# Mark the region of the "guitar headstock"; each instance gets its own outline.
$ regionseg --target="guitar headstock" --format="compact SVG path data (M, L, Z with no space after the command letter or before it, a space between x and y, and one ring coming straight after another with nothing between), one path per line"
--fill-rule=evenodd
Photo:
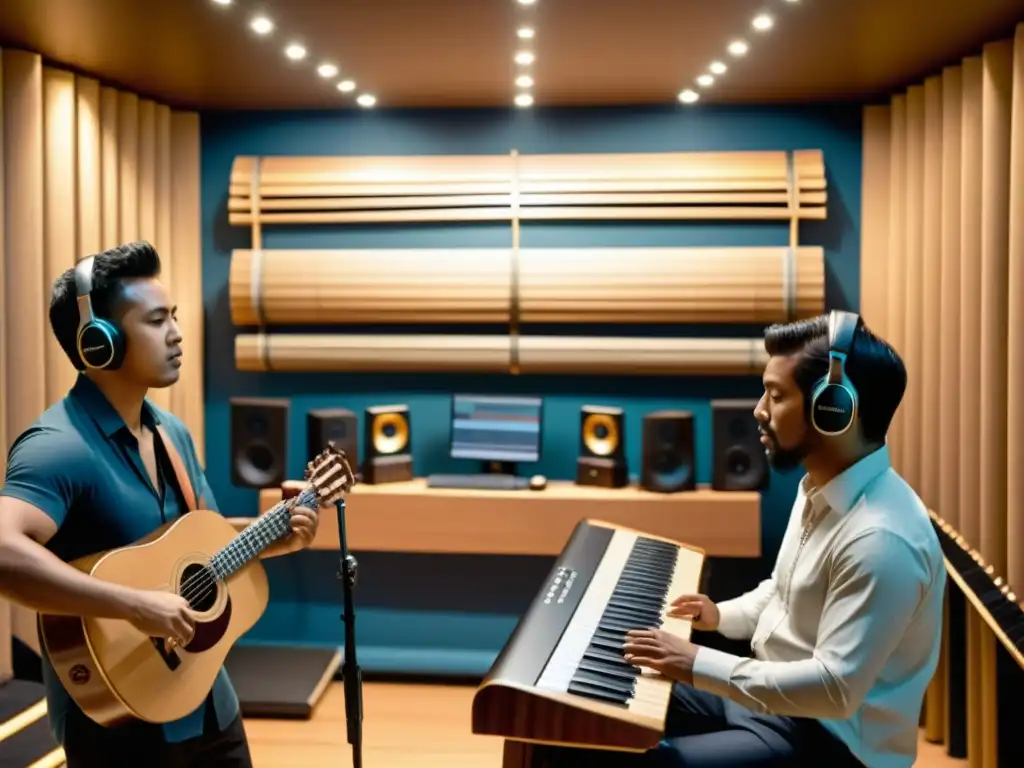
M307 464L304 478L312 487L321 506L326 506L336 503L351 489L355 482L355 476L348 462L346 454L331 441L319 455Z

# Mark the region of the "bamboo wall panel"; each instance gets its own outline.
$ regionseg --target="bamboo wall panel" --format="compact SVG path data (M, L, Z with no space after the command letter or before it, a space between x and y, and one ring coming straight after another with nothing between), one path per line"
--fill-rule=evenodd
M924 94L924 135L923 144L925 161L922 176L921 239L922 249L921 277L919 287L922 298L921 340L919 381L920 411L920 482L921 496L926 506L931 509L937 508L939 457L938 426L940 420L933 415L939 413L939 341L941 274L941 230L940 221L942 184L941 180L942 164L942 76L934 76L926 79Z
M939 332L939 407L938 411L939 477L938 501L935 508L942 510L946 520L958 528L960 524L959 505L960 405L960 347L959 340L961 317L960 304L962 142L962 70L957 66L946 68L943 73L943 119L941 202L941 258Z
M904 258L904 282L906 293L902 302L905 314L904 325L903 354L908 376L906 395L903 401L904 420L902 436L903 446L901 473L912 486L920 490L921 444L921 395L924 382L921 364L923 305L920 285L923 278L922 223L923 219L924 125L924 86L917 85L909 88L907 95L905 162L906 168L904 195L905 199Z
M1024 447L1024 399L1020 395L1024 378L1024 24L1017 29L1014 48L1009 178L1008 280L1007 363L1007 380L1010 386L1007 411L1007 581L1024 596L1024 511Z
M235 325L378 323L509 323L515 311L521 323L773 323L809 317L825 312L824 250L819 247L751 247L745 248L639 248L335 250L235 250L232 255L229 284L232 320Z
M981 531L978 549L999 574L1006 574L1006 507L1007 459L1006 450L1008 309L1007 305L1009 204L1010 116L1012 87L1013 40L985 45L983 56L982 120L983 128L982 172L981 327L980 491Z
M961 303L960 350L960 489L959 502L961 533L970 542L980 541L980 516L977 512L980 500L980 449L970 449L980 443L980 428L981 392L979 378L981 366L979 337L981 330L981 276L980 272L982 177L982 71L981 57L970 57L963 60L962 144L961 249L960 296Z
M865 324L883 337L888 337L886 295L887 263L889 226L888 213L891 204L890 187L890 150L892 142L892 109L887 105L873 105L865 108L864 117L862 170L863 179L861 200L863 215L860 258L860 314Z
M518 253L518 305L522 323L772 323L808 318L825 312L824 248L817 247L788 248L752 247L748 248L628 248L526 249Z
M869 272L888 275L884 288L884 332L906 359L910 382L892 434L894 463L931 508L937 509L951 590L967 597L967 610L947 612L940 663L926 699L926 738L965 752L970 765L988 768L1010 759L999 754L1018 737L998 715L1002 700L1011 700L1024 679L1024 604L1017 602L1024 586L1024 412L1017 383L1024 377L1024 224L1024 22L1010 39L991 42L973 55L865 112L864 195L889 181L890 209L886 214L878 204L864 206L865 245L882 240L883 227L888 225L887 265L862 260L865 291L873 285ZM865 297L865 311L880 315L881 297ZM876 145L889 141L888 168Z
M512 304L513 249L465 249L433 249L307 250L236 250L232 253L229 282L230 307L234 325L376 323L508 323Z
M382 222L560 219L825 219L827 195L823 155L818 149L793 152L762 152L523 155L515 152L500 156L308 157L236 157L230 177L229 220L232 225L309 224Z
M53 337L48 320L49 297L54 280L84 256L143 235L155 240L164 264L172 273L189 276L177 298L195 343L175 390L190 391L188 402L169 403L168 393L156 393L153 400L168 403L190 428L202 455L202 295L199 274L199 178L198 117L189 113L174 113L180 125L175 144L179 147L172 164L169 144L161 144L160 118L164 109L112 88L101 88L98 81L45 65L38 54L4 49L0 54L0 352L0 479L4 472L10 443L46 409L65 395L77 374ZM31 647L39 648L33 612L0 601L0 679L10 673L10 634L14 634Z
M889 169L890 173L890 202L888 228L888 253L886 273L886 327L889 342L901 355L905 354L904 338L905 320L902 297L905 291L905 259L904 232L905 228L906 146L906 95L900 94L893 97L891 104L891 133L892 143ZM889 441L892 445L892 462L897 471L903 471L904 435L904 417L906 409L902 404L894 416Z
M275 334L254 333L236 335L235 346L236 368L246 372L455 372L662 375L760 375L767 360L762 339L720 339L477 335Z

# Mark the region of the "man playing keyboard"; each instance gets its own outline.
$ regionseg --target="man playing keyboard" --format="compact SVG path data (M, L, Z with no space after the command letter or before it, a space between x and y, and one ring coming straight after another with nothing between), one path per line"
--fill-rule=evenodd
M716 605L705 595L678 595L668 608L669 617L692 617L694 627L751 642L752 658L731 655L654 628L629 631L622 653L631 664L660 672L674 681L664 741L644 755L566 751L550 764L676 766L696 768L791 765L884 768L909 768L915 762L918 725L924 695L938 663L945 571L939 543L921 499L891 466L885 436L906 387L906 369L896 352L847 312L767 329L764 343L770 358L763 375L764 393L755 410L769 462L778 470L803 466L805 471L773 571L755 590Z

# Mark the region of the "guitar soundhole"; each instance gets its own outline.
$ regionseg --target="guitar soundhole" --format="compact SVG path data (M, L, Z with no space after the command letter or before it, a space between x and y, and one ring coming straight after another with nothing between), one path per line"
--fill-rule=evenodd
M178 591L189 603L193 610L204 612L210 610L216 602L218 591L217 580L208 567L200 564L189 564L184 570L180 579Z

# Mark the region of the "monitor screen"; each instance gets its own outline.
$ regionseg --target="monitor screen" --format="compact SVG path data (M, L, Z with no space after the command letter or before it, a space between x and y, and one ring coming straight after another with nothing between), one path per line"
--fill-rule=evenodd
M451 457L487 461L522 462L536 462L540 459L542 400L537 397L454 395L452 407Z

